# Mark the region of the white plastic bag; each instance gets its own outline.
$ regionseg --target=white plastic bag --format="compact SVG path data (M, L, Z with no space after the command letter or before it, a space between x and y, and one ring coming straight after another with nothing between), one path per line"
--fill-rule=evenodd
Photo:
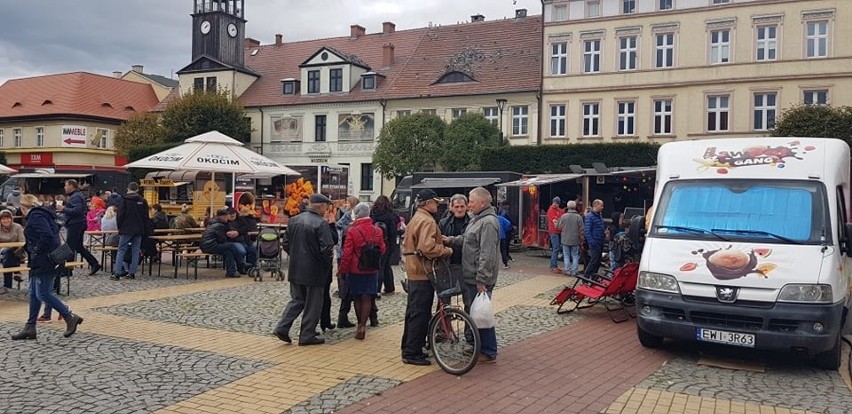
M496 324L491 300L486 292L479 292L471 305L471 313L470 315L477 327L481 329L494 328Z

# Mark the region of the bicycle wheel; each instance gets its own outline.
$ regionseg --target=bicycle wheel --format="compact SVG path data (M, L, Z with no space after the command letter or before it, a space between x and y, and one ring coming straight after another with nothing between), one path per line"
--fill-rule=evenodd
M429 345L436 362L445 372L455 375L461 375L468 372L476 365L480 352L480 340L479 333L469 315L459 309L445 308L443 318L438 313L432 318L429 328ZM469 326L473 328L469 331L466 339L465 330Z

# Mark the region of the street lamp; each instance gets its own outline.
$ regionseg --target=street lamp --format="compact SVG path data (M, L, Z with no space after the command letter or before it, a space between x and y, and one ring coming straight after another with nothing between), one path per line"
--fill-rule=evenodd
M499 118L500 140L500 145L504 145L503 121L503 112L508 100L501 98L496 99L497 106L499 113Z

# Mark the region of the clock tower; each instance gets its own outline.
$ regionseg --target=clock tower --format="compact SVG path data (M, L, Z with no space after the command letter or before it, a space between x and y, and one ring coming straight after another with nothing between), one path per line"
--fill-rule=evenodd
M245 0L194 0L194 10L192 16L192 61L196 62L200 59L205 57L234 69L245 69L244 58L244 43L245 33L244 4Z

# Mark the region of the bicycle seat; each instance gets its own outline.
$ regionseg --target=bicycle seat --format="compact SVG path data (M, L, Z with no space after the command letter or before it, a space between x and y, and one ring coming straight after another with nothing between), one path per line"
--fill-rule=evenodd
M458 286L456 286L449 289L447 289L437 293L438 298L445 298L457 295L462 293L462 289Z

